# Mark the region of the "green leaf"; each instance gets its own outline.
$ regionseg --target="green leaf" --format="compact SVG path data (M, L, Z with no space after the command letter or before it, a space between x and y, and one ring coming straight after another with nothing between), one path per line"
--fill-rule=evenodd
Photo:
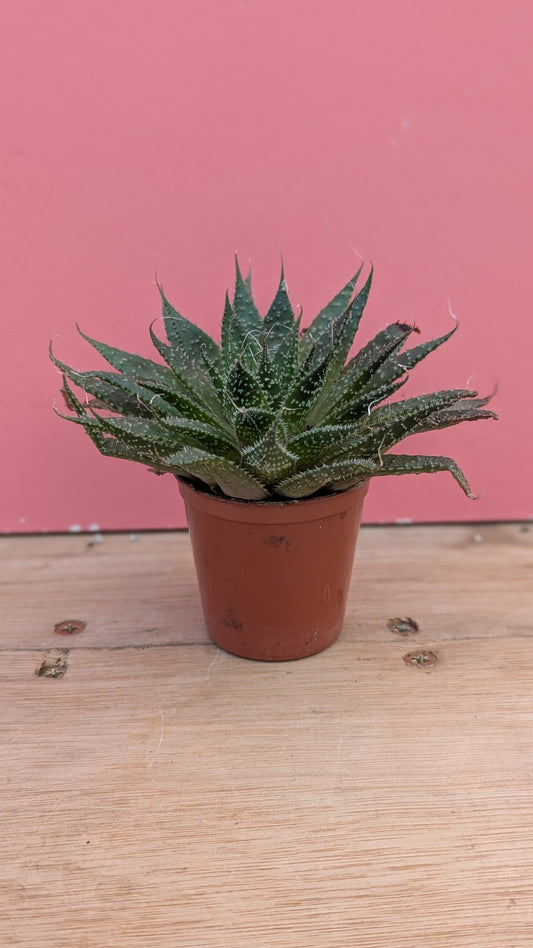
M243 280L239 266L237 256L235 256L236 275L233 305L234 310L244 326L246 331L262 329L262 320L254 302L251 290L251 273L247 281Z
M103 373L90 377L88 373L83 379L73 379L85 392L91 394L97 401L99 407L107 407L109 410L130 416L147 417L151 416L150 400L154 397L151 391L133 383L129 386L121 384L123 378L118 375L110 379L102 378Z
M432 414L415 427L413 434L420 433L432 430L440 430L467 421L474 421L486 419L492 419L497 420L498 416L494 411L485 409L481 406L487 403L488 399L472 399L472 403L464 402L459 402L448 409L443 409Z
M234 308L227 295L222 322L222 361L226 373L230 370L235 360L239 359L245 367L254 373L260 361L263 344L263 335L262 328L249 328Z
M190 358L187 352L181 347L169 347L159 339L153 330L153 324L150 328L150 334L154 345L161 355L170 365L177 384L178 390L187 394L188 399L196 403L203 411L207 410L211 418L215 417L225 425L226 421L218 393L212 380L206 371ZM163 397L169 394L163 391Z
M287 449L298 457L297 466L314 464L327 452L336 450L338 446L353 434L354 426L346 425L327 425L303 431L288 441Z
M281 338L274 352L270 353L267 339L267 346L274 370L278 381L279 387L282 397L290 389L294 382L298 371L298 352L299 336L300 316L295 321L293 327L287 330L284 338Z
M203 365L212 383L220 402L222 401L225 385L225 373L220 359L215 362L207 355L205 351L202 351L202 359Z
M160 387L156 385L151 388L139 384L131 382L126 378L118 374L101 372L96 374L90 373L80 373L70 369L69 378L87 394L92 395L111 410L129 417L138 417L153 418L155 413L158 417L179 416L208 423L220 424L217 419L199 404L180 392L165 391L165 397L159 394Z
M428 355L450 339L457 329L457 323L449 332L438 338L430 340L402 353L395 358L389 359L381 366L373 380L373 384L383 384L393 381L412 369Z
M358 279L361 273L363 264L361 265L355 275L329 303L324 307L314 319L301 338L299 343L300 357L300 362L307 356L313 344L331 324L336 318L345 312L348 306Z
M93 414L98 421L102 429L126 444L143 452L152 450L157 446L166 447L169 451L179 446L179 438L173 436L171 432L156 421L150 421L146 419L103 416L93 410Z
M164 293L162 286L157 282L158 289L161 296L163 319L168 340L171 346L185 349L190 355L192 360L200 364L203 351L215 364L220 363L220 351L218 346L215 342L207 333L180 314L170 303Z
M139 445L132 447L113 437L106 436L99 417L91 417L87 415L84 407L68 384L64 376L64 385L69 407L76 412L75 416L65 415L56 410L59 417L83 426L91 440L102 454L102 455L137 462L152 463L154 459L148 451L139 452Z
M242 351L247 330L245 326L237 315L227 293L222 321L221 334L221 349L223 362L226 374L229 370Z
M288 394L283 407L284 414L283 418L289 434L293 434L302 428L323 387L327 377L329 365L329 355L322 362L309 370L308 365L309 358L301 367L299 374Z
M63 377L63 385L62 394L65 402L68 409L75 412L78 417L83 419L87 418L87 414L86 409L79 400L76 394L69 385L67 376L64 372ZM60 416L69 420L75 420L70 416L65 416L58 412L57 412Z
M149 453L140 457L139 452L115 438L105 436L101 429L91 428L86 426L87 434L103 456L146 464L151 464L155 462Z
M345 312L335 318L322 333L317 340L314 358L316 363L321 362L329 353L330 359L328 372L331 377L337 375L344 366L360 322L368 297L372 283L373 271L371 271L364 286L349 305Z
M171 470L179 476L190 477L201 481L211 488L217 488L228 496L238 499L257 501L265 499L268 495L266 488L254 477L240 468L228 459L221 458L198 449L188 448L164 459L166 469Z
M275 412L265 409L253 408L243 409L238 412L235 417L235 433L238 441L241 446L246 447L259 442L263 437L274 421L276 417Z
M282 496L295 499L309 496L326 487L334 489L336 483L352 483L362 482L372 476L378 465L371 460L364 458L349 458L338 462L320 465L290 476L276 485L276 492Z
M329 413L334 417L333 409L337 406L342 406L359 398L368 387L376 388L375 381L376 373L389 357L400 349L413 331L418 331L412 326L397 322L390 325L378 334L350 360L337 380L329 387L324 395L317 403L310 418L310 423L315 423Z
M329 411L319 421L320 426L327 425L353 425L362 419L365 415L369 416L373 408L389 398L405 385L409 377L407 373L403 378L395 382L384 385L377 389L369 388L357 396L346 395Z
M459 485L470 499L477 499L472 493L464 474L453 459L448 457L430 456L388 455L383 458L382 466L375 472L374 476L434 473L447 471L451 473Z
M256 379L243 365L238 358L229 372L226 382L225 404L228 410L233 413L247 408L268 408L267 400L259 383Z
M280 381L280 376L271 358L266 344L264 344L256 375L257 380L264 394L269 405L274 409L278 409L281 403L283 391Z
M264 330L267 335L267 342L269 353L274 354L282 343L294 328L295 317L289 297L282 264L280 282L276 295L265 317L263 325Z
M270 485L280 478L285 476L294 468L294 464L297 459L296 455L288 451L286 447L280 438L280 422L277 418L261 441L245 450L242 457L244 465L266 485Z
M160 417L161 424L171 432L179 445L186 446L198 447L211 453L237 461L240 457L240 453L235 444L221 434L220 430L210 425L186 419L172 418L166 418Z
M158 364L148 359L105 344L94 339L85 334L78 328L80 335L94 348L100 353L107 362L120 372L127 376L131 380L143 383L146 379L156 383L163 388L176 389L177 381L174 374L169 367Z
M242 363L253 375L257 375L259 365L261 361L263 348L263 340L262 333L258 331L249 331L244 341L239 358Z
M91 395L108 406L112 410L129 415L149 417L151 413L149 403L153 395L151 391L138 384L131 381L118 374L106 372L79 372L56 358L50 348L50 358L60 371L88 395Z
M395 444L414 433L418 425L436 411L451 406L462 398L475 397L477 393L466 390L447 390L415 397L379 407L358 424L359 430L354 436L352 447L360 454L367 456L386 451Z
M151 415L166 418L180 417L184 419L202 422L218 427L222 432L230 429L221 419L220 412L216 413L204 407L197 401L181 393L172 394L166 393L166 400L155 391L150 401Z

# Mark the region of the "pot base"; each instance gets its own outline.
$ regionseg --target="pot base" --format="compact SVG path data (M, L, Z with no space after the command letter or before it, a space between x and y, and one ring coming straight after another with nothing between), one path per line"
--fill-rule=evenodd
M314 655L329 648L338 638L342 629L342 624L337 628L325 630L316 629L310 633L295 634L294 630L268 630L264 626L251 628L248 636L241 628L235 629L233 616L227 624L222 618L222 624L231 626L221 633L218 625L208 628L211 641L225 651L246 659L270 662L294 661Z

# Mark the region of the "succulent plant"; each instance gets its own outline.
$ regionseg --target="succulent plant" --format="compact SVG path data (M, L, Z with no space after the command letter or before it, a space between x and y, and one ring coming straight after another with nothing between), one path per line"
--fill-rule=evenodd
M107 345L81 333L115 371L78 371L59 360L51 351L51 358L63 374L63 394L71 415L61 415L82 426L103 455L144 463L155 473L169 472L217 494L252 501L280 501L347 489L376 476L449 471L469 497L473 496L463 473L452 458L389 453L390 449L409 435L494 416L476 392L468 389L443 390L401 400L387 401L406 383L411 369L454 334L456 325L443 336L405 349L408 338L420 331L413 325L394 321L354 355L348 357L371 287L372 271L360 289L355 289L362 267L305 329L301 328L301 314L294 314L283 273L273 302L263 319L254 304L250 276L243 278L237 261L234 298L226 297L219 344L172 307L159 284L166 340L159 338L152 323L150 335L162 361L154 361ZM69 381L84 393L76 394Z

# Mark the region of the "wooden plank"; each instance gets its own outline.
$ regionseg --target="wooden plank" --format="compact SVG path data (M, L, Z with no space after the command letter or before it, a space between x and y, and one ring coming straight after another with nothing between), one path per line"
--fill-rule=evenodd
M79 619L87 623L87 633L69 638L69 647L118 647L126 645L162 644L170 642L207 642L198 596L192 556L187 532L133 534L104 534L100 543L91 535L59 535L48 537L7 537L0 540L3 583L2 595L3 611L1 622L3 644L15 647L54 647L65 645L54 632L56 624L69 619Z
M533 770L532 533L515 524L498 526L364 529L356 569L348 625L338 645L303 662L273 665L244 661L221 652L203 637L186 534L143 534L137 543L120 534L86 550L87 537L7 538L1 541L11 582L3 588L0 836L2 840L0 944L28 948L198 948L302 948L383 948L530 948L533 921ZM386 627L386 616L406 613L420 620L420 631L404 639ZM49 631L55 619L88 618L87 631L66 638ZM432 648L438 657L435 666L406 665L403 655ZM58 678L34 673L59 656L63 659Z
M45 537L5 537L0 539L2 612L0 627L4 646L49 648L59 645L54 625L66 619L81 619L87 623L87 633L69 638L69 647L117 647L125 645L161 645L173 642L207 642L198 597L192 556L187 532L139 533L133 541L128 534L106 534L100 544L89 535L64 535ZM406 615L416 618L424 636L437 639L529 634L533 632L532 585L533 527L528 524L468 525L363 528L359 539L343 638L350 640L391 638L386 619Z

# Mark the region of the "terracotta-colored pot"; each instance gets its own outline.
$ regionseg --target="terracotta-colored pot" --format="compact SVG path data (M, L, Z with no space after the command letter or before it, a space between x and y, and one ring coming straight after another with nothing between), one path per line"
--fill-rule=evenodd
M323 497L277 503L240 501L213 496L179 479L179 489L184 499L205 621L212 640L226 651L251 659L282 661L306 657L325 649L339 637L343 622L355 548L367 483L357 488Z

